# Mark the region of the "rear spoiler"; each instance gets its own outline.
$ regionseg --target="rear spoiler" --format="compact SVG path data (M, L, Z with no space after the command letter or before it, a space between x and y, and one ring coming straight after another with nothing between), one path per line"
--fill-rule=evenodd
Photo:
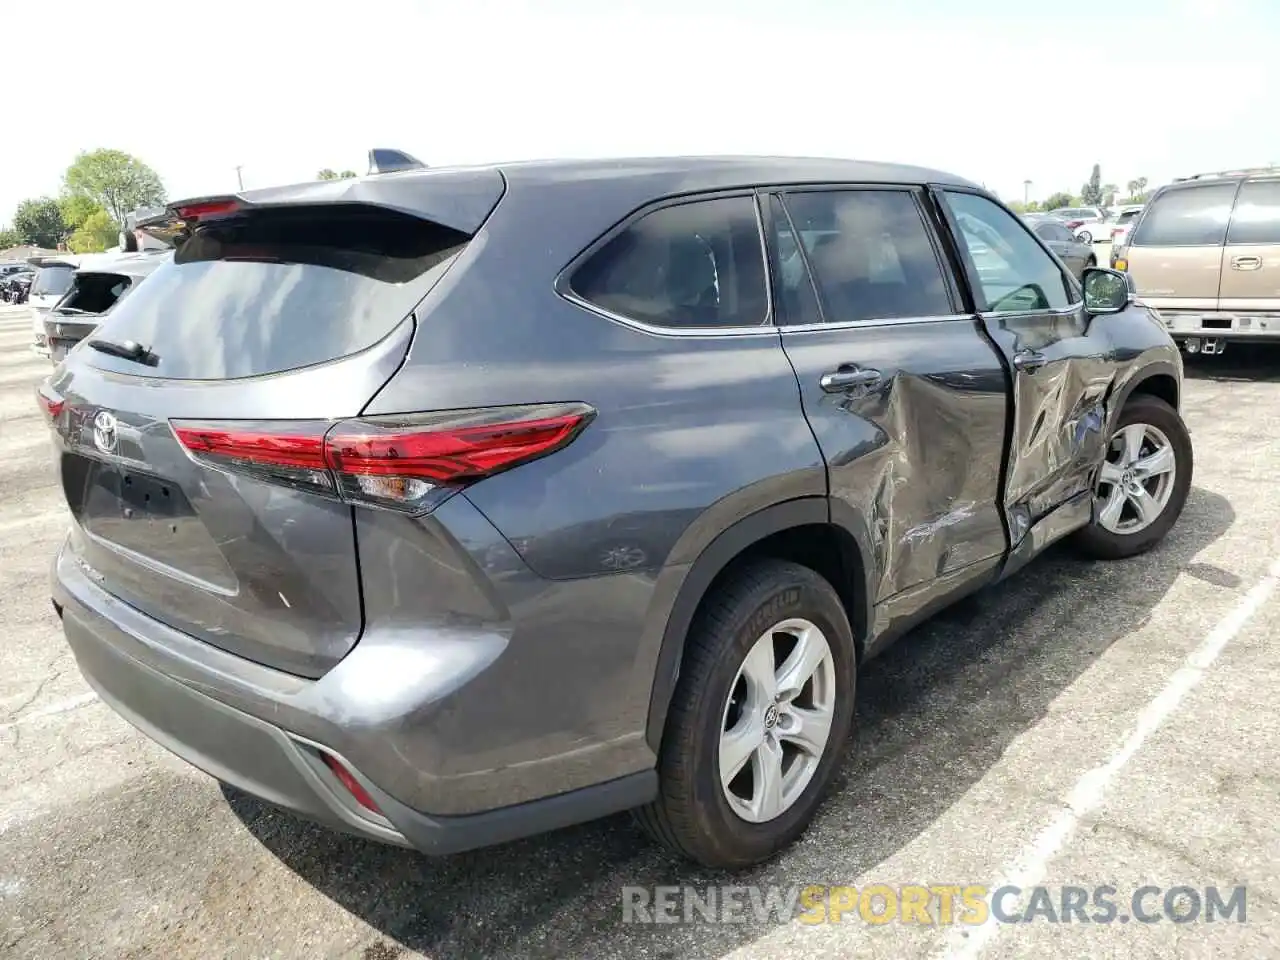
M364 177L317 181L186 199L169 204L159 215L137 219L137 229L170 245L180 244L198 222L208 222L231 215L286 208L369 205L427 220L470 236L480 228L505 191L506 181L496 168L430 168L405 152L377 147L369 151L370 173ZM407 171L421 171L423 178L382 176Z

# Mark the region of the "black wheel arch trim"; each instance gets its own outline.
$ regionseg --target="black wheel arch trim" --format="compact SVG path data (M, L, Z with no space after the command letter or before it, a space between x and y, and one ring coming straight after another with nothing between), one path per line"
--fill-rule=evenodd
M1175 397L1174 410L1180 413L1183 385L1179 372L1172 363L1164 360L1147 362L1134 371L1116 390L1109 414L1108 431L1112 433L1121 411L1135 392L1141 393L1150 391L1138 390L1141 386L1160 376L1168 376L1175 384Z
M646 729L646 741L657 755L660 749L669 707L677 683L687 635L699 605L717 576L745 551L769 536L797 527L811 525L834 525L851 535L857 547L864 582L857 585L858 600L863 607L861 623L851 624L860 657L867 646L866 637L862 635L872 622L871 597L872 555L867 525L851 505L822 496L813 496L793 499L766 507L737 521L712 539L692 563L679 588L668 613L655 668Z

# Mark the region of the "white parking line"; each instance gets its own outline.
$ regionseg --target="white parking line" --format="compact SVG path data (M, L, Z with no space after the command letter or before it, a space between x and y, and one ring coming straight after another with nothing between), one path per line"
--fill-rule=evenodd
M1175 712L1188 692L1197 686L1227 643L1237 635L1280 585L1280 557L1271 563L1268 572L1214 628L1186 660L1156 697L1143 709L1132 732L1117 751L1104 763L1086 773L1074 786L1057 816L1002 872L1002 876L990 889L1008 885L1027 889L1043 882L1050 862L1075 832L1082 818L1100 805L1109 784L1145 743ZM976 928L954 929L946 945L937 955L946 960L969 960L978 956L1000 931L1002 924L989 923Z
M88 692L83 694L52 703L23 715L16 720L0 725L0 732L5 732L18 726L47 717L69 712L98 701L97 693Z

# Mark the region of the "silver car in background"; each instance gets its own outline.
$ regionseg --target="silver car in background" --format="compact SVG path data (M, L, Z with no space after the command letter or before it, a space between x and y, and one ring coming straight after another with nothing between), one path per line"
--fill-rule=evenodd
M1098 265L1092 243L1081 241L1068 226L1068 223L1054 216L1039 214L1026 214L1022 218L1032 230L1067 267L1079 280L1086 268Z

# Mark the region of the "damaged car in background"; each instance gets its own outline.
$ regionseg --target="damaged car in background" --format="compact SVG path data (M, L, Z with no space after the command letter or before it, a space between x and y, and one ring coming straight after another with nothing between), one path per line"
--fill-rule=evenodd
M104 702L177 755L225 782L336 829L437 854L484 846L630 809L655 840L705 866L739 868L771 857L804 833L846 753L861 666L938 609L1011 575L1065 537L1090 558L1130 558L1159 544L1180 516L1192 482L1193 446L1181 416L1182 357L1119 272L1086 266L1079 279L989 191L947 173L889 164L777 158L650 158L425 169L184 200L168 210L176 249L39 388L73 524L52 562L52 599L81 672Z
M93 332L110 312L162 263L172 260L172 251L164 247L151 254L125 254L113 259L99 260L74 272L69 289L44 317L43 322L46 344L51 361L59 363L73 347Z

